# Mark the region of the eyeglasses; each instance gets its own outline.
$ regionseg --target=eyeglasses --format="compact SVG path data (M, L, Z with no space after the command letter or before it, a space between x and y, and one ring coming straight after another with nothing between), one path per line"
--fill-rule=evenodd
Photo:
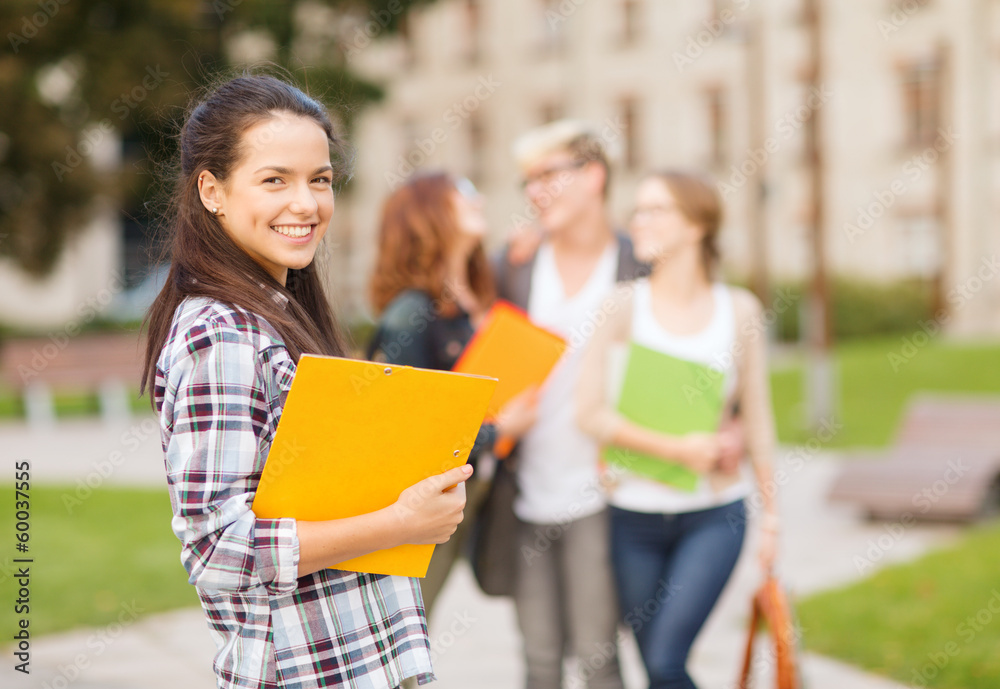
M637 207L632 211L631 218L633 221L638 220L660 218L677 209L675 205L653 205L649 206L643 206Z
M457 191L464 197L471 200L476 200L480 198L480 194L475 185L467 178L463 177L455 180L454 185Z
M546 187L552 184L556 179L559 173L571 170L580 169L590 161L584 159L582 160L577 160L553 166L521 180L520 185L521 190L525 190L531 185L539 183Z

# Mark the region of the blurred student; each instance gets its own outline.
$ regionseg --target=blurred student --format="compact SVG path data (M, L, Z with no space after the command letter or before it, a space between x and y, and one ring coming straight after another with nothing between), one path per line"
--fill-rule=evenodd
M614 292L604 325L592 337L584 354L578 397L578 427L600 442L684 465L698 474L694 492L615 467L618 477L610 494L612 531L611 540L621 612L635 633L652 689L691 689L695 687L685 668L690 647L720 595L736 563L744 540L746 514L744 499L755 486L772 486L773 423L766 359L766 337L760 326L763 307L749 291L718 282L714 277L718 254L715 242L723 213L714 183L700 176L677 171L649 175L639 186L630 228L637 258L652 264L652 275ZM614 349L632 343L692 364L708 367L721 379L723 407L738 405L752 468L732 461L731 437L717 432L660 433L634 423L617 413L607 391L621 385L621 372L613 374ZM769 570L775 557L778 517L772 490L764 490L760 561ZM679 405L686 404L688 393L679 382L674 390Z
M571 345L539 394L538 421L523 437L512 459L517 472L518 494L513 506L518 522L517 573L514 598L524 643L527 689L560 689L563 681L563 662L566 655L577 659L577 675L591 689L618 689L622 687L616 644L617 609L609 551L608 515L598 470L597 443L577 428L574 418L576 383L581 361L581 347L593 331L603 298L617 282L645 275L646 267L635 259L629 239L614 232L608 216L607 199L611 169L603 141L585 122L562 120L525 133L515 144L514 151L528 202L536 212L544 240L533 254L507 247L497 263L498 295L524 308L534 322L564 336Z
M168 281L150 309L143 387L150 389L159 416L175 532L182 543L182 562L199 596L217 649L214 665L219 687L258 688L336 686L392 689L409 677L432 679L430 644L416 579L366 574L330 569L335 563L400 544L444 543L461 521L470 466L457 468L413 485L390 507L355 517L320 522L256 518L251 507L300 354L306 352L342 356L345 350L313 259L334 211L334 187L345 175L331 151L344 152L324 107L298 89L274 77L249 75L223 83L194 107L181 130L179 175L166 224L173 236Z
M369 358L390 363L450 371L475 332L476 326L494 301L497 289L482 244L487 228L482 198L468 179L455 179L443 173L416 175L394 192L384 203L378 239L378 255L369 287L374 308L380 314L377 330L368 348ZM467 516L457 533L444 545L436 548L426 577L420 583L428 617L472 527L472 518L488 489L488 482L477 477L467 484ZM469 461L475 465L481 453L491 450L500 435L515 440L535 421L535 411L532 392L513 399L501 412L496 424L484 424Z

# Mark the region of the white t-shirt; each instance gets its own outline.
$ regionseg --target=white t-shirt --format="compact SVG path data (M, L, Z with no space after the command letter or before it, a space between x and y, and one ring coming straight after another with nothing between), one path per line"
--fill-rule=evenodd
M724 398L729 399L736 383L736 372L732 354L736 335L736 326L731 292L724 284L716 283L712 287L714 308L712 320L702 331L686 337L670 333L655 318L652 310L650 284L647 278L634 282L631 341L646 347L682 359L704 364L724 374L723 386ZM714 492L705 478L700 479L694 492L681 491L663 483L627 472L622 472L608 501L616 507L633 511L651 513L677 513L706 509L730 503L743 498L751 492L753 485L752 477L745 464L741 464L741 479L718 493ZM616 403L624 375L624 352L620 352L612 364L612 384Z
M586 342L603 320L600 310L603 301L615 285L618 261L618 243L613 241L605 250L584 286L571 297L567 297L556 264L552 247L544 243L539 250L533 267L528 313L532 321L565 337L570 345L548 378L539 397L537 422L521 441L518 471L519 494L514 505L515 514L523 521L538 524L564 523L595 514L606 507L606 499L600 483L597 444L578 429L575 419L575 394L582 351Z

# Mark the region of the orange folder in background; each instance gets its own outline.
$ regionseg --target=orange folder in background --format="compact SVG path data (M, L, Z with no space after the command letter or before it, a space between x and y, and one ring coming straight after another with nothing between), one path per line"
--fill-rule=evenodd
M313 521L352 517L392 505L404 489L428 477L466 463L497 382L489 378L339 358L302 355L257 490L252 509L261 518L292 518ZM425 577L434 546L409 544L364 555L335 565L334 569L371 573Z
M532 323L523 311L504 301L497 301L489 311L480 327L453 368L455 372L493 377L499 380L487 412L487 419L494 419L507 402L533 385L541 386L568 346L563 338Z

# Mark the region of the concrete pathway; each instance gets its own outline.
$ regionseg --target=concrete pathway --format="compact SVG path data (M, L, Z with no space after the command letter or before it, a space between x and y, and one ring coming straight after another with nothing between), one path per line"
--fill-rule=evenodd
M201 611L196 609L125 620L100 629L79 630L32 640L32 673L28 678L14 671L10 647L3 653L0 686L12 689L168 689L215 686L210 664L214 652ZM893 562L906 561L951 541L961 531L957 527L919 525L891 533L884 524L863 522L847 507L828 504L824 497L838 466L835 454L822 452L794 457L788 449L781 450L777 462L789 476L780 493L785 528L780 571L795 597L840 586ZM109 429L88 420L63 423L50 432L35 432L18 425L0 426L0 443L7 458L31 460L34 481L95 487L99 485L165 485L158 439L153 420L140 417L127 426ZM430 624L439 689L515 689L521 685L520 639L511 602L481 595L467 566L456 568ZM701 689L733 689L744 643L751 593L760 580L754 537L749 538L734 576L694 649L690 668ZM898 689L903 686L806 651L803 658L803 675L809 689ZM627 689L643 689L645 680L634 644L625 638L622 652ZM757 687L773 686L765 666L758 678ZM758 649L762 658L768 651L763 645ZM803 643L808 650L808 629Z

